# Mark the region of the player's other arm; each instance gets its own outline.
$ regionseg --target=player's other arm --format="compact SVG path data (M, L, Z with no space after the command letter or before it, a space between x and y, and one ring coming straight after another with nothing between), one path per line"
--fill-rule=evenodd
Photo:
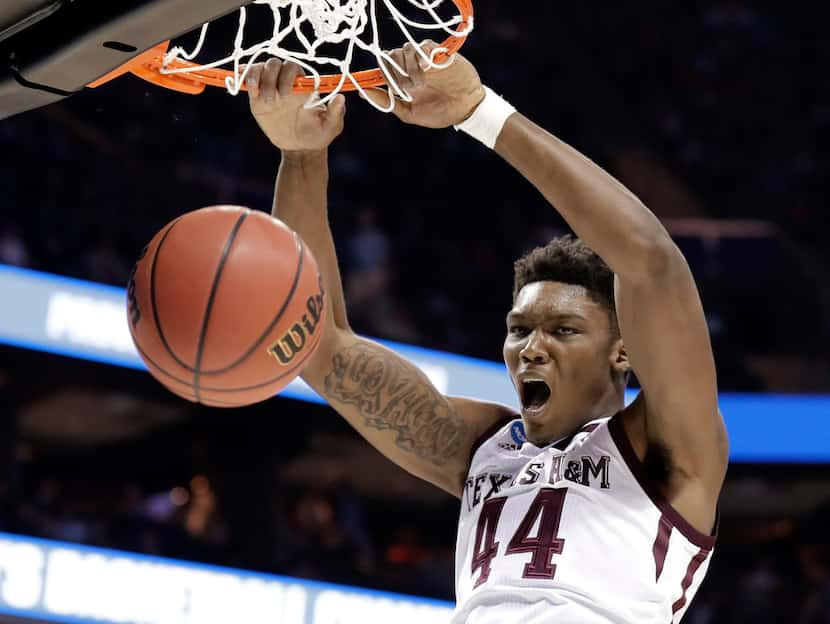
M585 156L520 114L514 114L507 122L496 143L496 151L528 179L562 215L574 231L606 261L615 274L615 298L622 339L644 393L626 412L627 434L642 458L653 444L667 451L669 478L666 493L677 509L703 533L711 530L717 500L725 475L728 459L728 435L718 408L716 372L709 334L698 290L687 262L655 215L628 189Z
M303 371L303 378L335 408L355 429L384 455L411 473L459 497L466 474L471 446L479 434L507 412L506 408L471 400L447 397L438 392L426 376L415 366L389 349L356 335L349 326L339 269L327 213L328 145L342 131L345 106L343 96L338 96L325 108L304 110L305 96L291 95L290 87L299 70L294 64L283 66L274 60L252 68L249 90L252 110L263 131L283 153L275 193L274 214L299 233L312 250L322 272L330 312L318 350Z
M511 116L497 141L495 150L529 180L561 214L577 234L606 261L615 274L615 295L618 319L625 348L644 393L627 411L625 422L628 435L642 459L652 444L666 450L670 468L667 494L674 506L703 533L711 530L717 500L725 475L728 459L728 436L718 408L716 374L709 334L699 294L687 262L655 215L629 190L582 154L519 114Z
M567 221L576 233L606 261L616 275L616 298L621 331L628 355L645 393L625 415L626 429L641 459L650 446L659 446L669 452L671 474L666 494L684 516L705 532L711 528L717 498L725 473L728 455L727 433L718 409L715 369L708 332L698 292L685 259L655 215L623 185L583 155L517 112L509 116L494 145L497 152L531 182ZM397 102L395 112L403 121L429 127L444 127L467 120L486 96L475 69L460 54L447 69L423 71L415 46L409 45L391 55L409 74L398 78L413 98L412 102ZM385 94L369 93L379 103ZM430 41L424 49L435 47Z

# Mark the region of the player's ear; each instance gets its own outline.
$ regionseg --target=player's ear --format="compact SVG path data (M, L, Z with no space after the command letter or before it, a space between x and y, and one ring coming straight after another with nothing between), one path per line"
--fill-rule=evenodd
M609 355L609 362L613 372L622 375L627 374L631 371L631 366L625 346L621 337L617 337L613 343Z

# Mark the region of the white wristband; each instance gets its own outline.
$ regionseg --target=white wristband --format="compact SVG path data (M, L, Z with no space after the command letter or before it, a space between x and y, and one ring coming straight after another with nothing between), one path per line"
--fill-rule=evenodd
M493 149L500 134L509 117L517 110L488 87L484 86L486 96L469 118L453 128L462 131L485 144L489 149Z

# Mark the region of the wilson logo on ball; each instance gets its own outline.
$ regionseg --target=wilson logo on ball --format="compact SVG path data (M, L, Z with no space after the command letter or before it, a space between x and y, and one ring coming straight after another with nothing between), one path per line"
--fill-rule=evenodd
M141 251L136 263L133 268L130 276L127 288L128 304L128 317L133 327L137 326L141 318L141 311L138 304L136 293L136 276L140 262L146 255L150 245L146 245Z
M284 366L289 365L303 349L311 336L316 332L323 312L324 300L324 292L321 283L319 293L308 298L306 305L307 313L303 314L301 321L294 324L284 336L267 350L273 356Z

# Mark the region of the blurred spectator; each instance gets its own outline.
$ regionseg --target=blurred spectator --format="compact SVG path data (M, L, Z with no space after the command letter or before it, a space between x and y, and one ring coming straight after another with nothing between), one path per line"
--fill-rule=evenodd
M290 543L286 545L288 550L285 572L303 577L345 583L354 582L355 577L359 577L361 568L365 568L366 553L362 552L361 539L355 539L354 531L348 532L338 516L330 494L312 489L301 494L294 508L291 520L292 538Z
M368 207L364 207L358 211L358 219L356 231L349 237L348 246L349 260L351 264L351 275L360 276L364 279L354 281L368 282L372 285L369 290L376 292L382 292L388 284L388 272L390 259L389 238L377 225L377 215L374 209ZM354 288L359 288L359 284L355 284Z
M377 214L373 208L365 206L358 211L356 229L347 239L347 265L349 269L345 279L345 290L349 306L350 322L361 331L407 342L415 342L418 336L403 308L390 290L390 283L394 276L389 237L377 224Z
M827 547L821 548L815 545L801 546L799 553L806 576L808 595L798 624L830 624L830 561L827 555Z
M4 263L12 265L24 267L30 265L30 257L28 249L17 228L12 224L0 225L0 263Z
M84 255L82 260L84 274L88 279L109 284L125 285L129 277L130 270L123 256L112 239L107 236L103 236L92 243L91 247Z
M185 528L190 535L208 544L220 546L228 542L227 527L219 512L217 497L208 479L203 475L196 475L191 479L189 496L179 488L173 490L168 496L175 503L189 500L184 523ZM176 501L175 497L177 492L182 497Z
M390 253L388 236L377 227L375 210L364 206L357 214L356 230L347 239L347 260L349 268L345 284L345 289L348 300L352 306L356 322L375 327L378 320L378 314L374 311L381 307L386 307L380 301L388 296L388 290L390 275Z
M399 528L396 532L393 543L386 549L386 561L395 566L399 566L407 568L419 568L425 561L427 557L427 552L421 543L421 539L420 532L416 526L408 525Z

